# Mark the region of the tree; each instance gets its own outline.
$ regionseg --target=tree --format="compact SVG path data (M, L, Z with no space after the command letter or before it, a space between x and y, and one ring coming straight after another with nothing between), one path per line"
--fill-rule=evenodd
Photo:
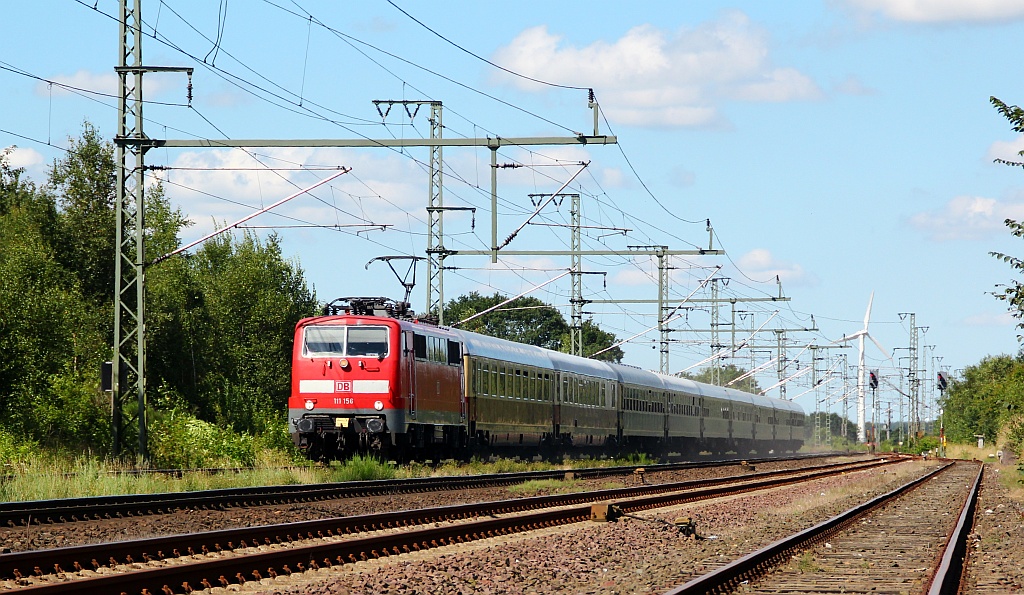
M57 254L60 261L77 276L87 297L102 303L113 299L114 283L116 171L113 144L103 141L97 129L88 122L84 122L81 139L69 139L69 147L66 156L54 163L50 173L49 187L58 195L60 249Z
M943 421L949 440L956 442L972 442L975 435L984 435L989 442L996 439L1004 423L1012 417L1024 411L1024 358L1002 355L986 357L976 365L967 367L964 371L962 378L951 381L939 405L943 408Z
M104 411L105 400L98 390L89 390L89 378L95 378L104 342L97 310L83 295L76 275L62 266L53 240L57 212L53 197L20 178L24 172L8 166L5 152L0 154L0 354L0 425L20 437L53 446L103 445L109 429Z
M165 408L182 408L202 419L243 432L259 433L283 417L290 389L290 369L293 332L298 319L314 315L317 303L298 264L284 260L279 238L273 234L264 242L251 233L237 239L225 234L208 241L193 256L163 261L157 267L168 266L162 277L151 276L150 370L162 393L156 399Z
M609 347L617 342L617 337L612 333L603 330L591 319L587 319L582 322L581 331L584 355L599 360L620 363L624 356L622 349L617 346L596 355L592 355ZM567 353L571 348L571 338L569 332L562 336L560 350Z
M1024 285L1018 280L1012 280L1009 285L996 285L997 289L992 295L998 299L1007 303L1007 310L1020 321L1015 327L1020 330L1024 330ZM1015 132L1024 133L1024 110L1017 106L1009 106L995 97L991 97L990 101L1002 115L1010 121L1011 127ZM1009 264L1013 270L1019 273L1024 272L1024 260L998 252L990 252L991 255ZM1003 221L1013 236L1020 238L1024 237L1024 224L1009 218ZM996 159L996 162L1011 166L1024 167L1024 162ZM1024 342L1024 334L1017 334L1018 341ZM1024 150L1017 154L1024 158Z
M718 368L718 380L717 384L724 386L735 379L747 373L746 370L733 364L728 364ZM700 371L694 374L685 373L681 376L695 381L713 385L716 371L714 367L710 366L701 369ZM761 390L755 378L751 376L731 385L730 388L756 394Z
M71 139L68 155L54 163L47 185L40 188L25 179L24 171L8 165L8 151L0 151L0 430L48 446L106 450L110 443L110 397L99 390L99 367L111 354L116 171L112 148L88 122L80 139ZM169 259L146 269L147 390L155 421L173 413L215 424L225 432L281 433L290 387L291 348L295 322L316 312L316 301L297 262L286 260L277 236L262 240L251 234L238 239L225 235L206 243L192 255ZM180 245L179 234L188 224L184 214L169 203L160 184L145 188L146 217L143 241L150 259L167 253Z
M538 346L567 353L571 350L570 326L559 311L551 305L532 297L520 297L493 311L460 325L461 329L508 340ZM445 308L445 320L461 321L504 302L507 298L498 293L485 297L475 291L448 302ZM582 322L583 351L585 355L595 353L613 345L617 340L615 335L601 329L590 318ZM593 357L601 361L621 362L624 354L619 347L615 347Z
M532 297L521 297L506 304L499 309L473 319L459 326L461 329L508 340L557 350L561 347L563 334L567 336L569 328L560 312L552 306ZM498 305L508 299L496 292L493 296L485 297L474 291L450 301L445 307L445 320L462 321L473 315Z

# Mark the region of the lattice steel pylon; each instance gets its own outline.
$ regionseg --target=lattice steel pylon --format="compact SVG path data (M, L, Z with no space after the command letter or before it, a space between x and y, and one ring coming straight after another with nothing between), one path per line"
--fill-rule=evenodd
M710 289L712 303L710 328L711 332L711 353L713 356L722 350L723 346L721 345L719 331L719 283L720 279L716 277L711 279L711 291ZM720 385L720 374L721 360L718 356L711 360L711 384L716 385Z
M143 459L147 458L146 381L145 309L144 192L144 153L153 145L143 131L143 98L142 81L144 72L186 72L189 77L189 99L191 103L191 67L147 67L142 65L142 33L141 0L120 0L119 63L115 70L119 78L118 124L115 142L116 175L114 297L114 338L111 377L111 397L113 438L112 455L119 456L122 443L122 410L125 398L134 395L137 401L138 455Z
M145 418L144 260L143 175L144 158L142 100L142 37L141 0L120 0L120 47L118 68L120 93L117 134L115 138L117 166L116 195L116 246L114 280L114 334L112 378L113 455L120 455L122 435L121 412L125 396L135 395L138 401L139 439L139 455L145 458L147 441Z
M442 145L435 144L430 147L430 178L428 192L428 225L427 270L428 285L427 292L427 314L436 313L440 324L444 324L444 303L443 268L446 250L443 244L443 160ZM430 113L431 140L442 139L443 130L442 117L442 103L438 101L430 101L431 115Z
M670 281L668 260L664 247L657 253L658 269L658 307L659 343L659 372L666 375L670 374L669 349L669 339L670 329L666 322L668 294Z
M584 303L582 296L582 258L580 253L581 249L581 207L579 194L571 194L571 244L570 248L571 256L571 298L570 353L577 356L583 357L582 316L582 311Z

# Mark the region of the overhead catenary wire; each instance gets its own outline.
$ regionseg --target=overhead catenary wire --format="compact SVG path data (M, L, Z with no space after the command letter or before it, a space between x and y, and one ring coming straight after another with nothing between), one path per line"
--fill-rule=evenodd
M300 96L302 94L300 90ZM612 260L610 258L607 260ZM627 260L629 260L628 258ZM156 28L155 27L155 29L156 29ZM226 54L225 53L225 55L226 55ZM737 268L738 268L738 267L737 266Z

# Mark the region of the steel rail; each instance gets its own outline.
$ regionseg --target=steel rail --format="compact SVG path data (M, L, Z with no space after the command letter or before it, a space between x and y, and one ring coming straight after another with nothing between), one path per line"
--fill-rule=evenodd
M33 595L117 593L187 593L191 590L223 586L319 568L400 554L507 534L587 520L591 514L589 505L566 509L547 510L523 516L488 519L460 525L451 525L326 543L284 548L224 558L211 558L178 565L150 568L93 578L84 578L21 588L11 592L25 592Z
M685 595L724 592L744 581L754 578L788 557L793 552L818 542L835 534L869 512L920 486L940 473L952 467L954 463L948 463L887 493L881 495L811 527L774 542L713 571L695 578L682 585L665 592L664 595Z
M431 509L413 510L216 531L190 535L179 535L129 541L22 552L0 555L0 578L17 581L27 576L110 567L195 554L287 543L299 540L331 537L385 529L504 514L520 514L529 511L586 504L587 508L595 501L617 501L620 510L633 511L783 485L835 474L863 470L890 463L890 461L877 460L867 462L821 466L809 474L797 470L779 470L761 474L614 489L585 493L554 495L493 502L449 506ZM728 488L718 485L724 482L732 483Z
M324 484L271 486L210 490L182 493L139 494L0 503L0 526L14 527L32 524L71 522L130 516L152 515L187 509L202 509L268 505L295 502L304 502L388 494L409 493L508 485L536 479L563 478L568 471L523 472L467 476L456 476L328 483ZM569 471L579 478L632 474L638 465L600 468L589 468ZM645 466L652 472L657 471L732 465L740 463L740 458L725 461L676 463ZM743 459L752 463L815 458L836 455L831 453L826 455L816 455L782 458Z
M977 507L979 491L984 471L982 464L972 485L967 499L959 516L958 521L945 546L936 572L933 576L928 591L928 595L956 595L960 589L967 556L968 537L973 529L974 518Z

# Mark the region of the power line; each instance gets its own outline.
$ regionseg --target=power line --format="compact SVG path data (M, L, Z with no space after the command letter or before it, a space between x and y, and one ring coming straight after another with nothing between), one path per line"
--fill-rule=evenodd
M548 86L559 88L578 90L589 90L589 88L548 82L518 73L495 63L471 51L442 35L400 7L393 0L388 0L388 3L410 19L434 35L465 53L497 69L522 79Z

